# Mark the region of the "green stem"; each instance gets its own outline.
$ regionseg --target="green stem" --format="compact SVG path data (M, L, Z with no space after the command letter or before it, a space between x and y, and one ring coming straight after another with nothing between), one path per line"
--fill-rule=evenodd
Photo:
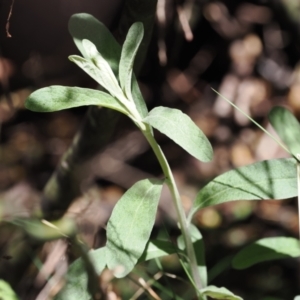
M300 165L299 161L300 157L300 154L296 154L297 160L298 158L297 163L297 179L298 195L298 211L299 227L299 241L300 239Z
M141 130L144 135L149 143L155 154L159 162L165 176L167 184L170 190L176 210L180 227L184 240L191 270L192 276L196 286L199 290L203 288L197 266L197 261L190 234L188 230L188 225L187 220L181 200L172 172L165 156L160 147L157 143L151 131L150 126L146 124L146 128Z

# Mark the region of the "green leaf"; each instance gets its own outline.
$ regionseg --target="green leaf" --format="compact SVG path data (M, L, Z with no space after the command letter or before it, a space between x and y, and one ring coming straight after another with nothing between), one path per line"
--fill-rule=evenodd
M207 285L207 270L205 262L205 251L204 247L203 238L200 232L196 226L192 224L190 224L188 229L190 233L195 253L197 262L197 264L200 276L202 285L205 286ZM184 240L182 234L178 239L177 241L179 249L184 250L185 248ZM186 267L189 268L189 264L186 264Z
M163 184L163 180L146 179L138 182L131 187L122 197L115 206L107 225L107 250L106 255L108 268L114 271L115 276L119 278L127 275L133 268L142 254L149 239L154 223L158 204Z
M117 42L106 26L91 15L84 13L79 13L81 14L76 14L71 17L69 23L69 31L72 36L75 43L77 47L84 57L89 58L83 47L82 42L85 39L91 41L96 47L101 56L107 61L115 75L118 76L119 67L119 63L121 55L121 46ZM133 74L132 89L132 95L137 109L141 116L143 117L147 116L148 112L146 105L140 90L136 79Z
M240 297L235 295L227 289L223 287L220 288L215 286L209 286L205 288L200 290L201 294L205 296L208 296L214 299L229 300L244 300Z
M190 118L190 117L183 113L177 109L173 109L165 107L157 107L152 110L144 120L147 123L158 130L166 135L190 154L202 161L207 162L211 160L213 155L213 151L210 143L204 134Z
M97 82L100 84L109 91L111 95L115 96L115 97L123 99L124 95L119 85L118 81L113 72L110 66L107 62L97 50L96 46L91 42L88 40L84 39L82 42L84 48L89 59L96 66L99 71L97 74Z
M88 57L82 44L82 40L86 39L92 42L97 48L97 49L102 56L109 64L113 71L116 76L118 75L118 71L119 63L121 55L121 48L120 46L106 26L91 15L84 13L80 13L72 16L69 21L69 31L72 36L77 47L84 57Z
M27 99L25 105L30 110L38 112L51 112L76 107L90 105L99 105L119 111L127 115L127 113L123 105L113 97L106 93L97 90L75 87L53 86L40 89L32 93Z
M60 292L55 298L57 300L71 300L75 299L86 300L90 300L91 297L88 291L88 277L83 260L79 258L72 263L69 268L67 274L66 279L67 281L64 287ZM104 269L106 265L106 251L105 246L96 250L91 250L88 254L90 259L93 263L95 269L98 275L100 275Z
M231 268L232 259L235 256L231 255L223 258L219 261L213 266L209 269L208 274L208 282L210 282L227 269Z
M111 69L108 64L104 61L102 61L102 66L101 64L102 69L99 69L93 62L89 60L76 55L71 55L73 56L69 56L69 60L73 62L78 66L97 82L108 91L111 95L120 99L124 98L124 97L116 79L113 74Z
M274 107L269 114L269 120L279 136L286 145L293 155L295 156L300 153L300 142L298 138L300 134L300 124L292 113L287 109L283 107Z
M133 68L135 57L139 48L139 46L143 38L143 34L144 32L143 28L143 24L139 22L132 24L129 30L124 43L122 49L121 57L119 67L119 78L121 87L129 99L133 98L132 97L131 93L132 85L132 78Z
M62 218L56 221L50 222L44 220L34 219L23 219L19 218L10 222L20 227L29 235L33 238L37 240L44 241L48 241L56 239L69 237L73 236L76 232L76 226L73 219L67 218Z
M132 80L132 96L135 103L136 107L142 118L146 117L148 113L148 110L144 99L139 87L138 83L134 74L133 73Z
M277 159L271 160L263 161L229 171L217 177L206 185L198 194L189 215L189 220L195 212L202 208L230 201L239 200L255 200L278 199L284 199L293 197L297 195L296 162L294 159Z
M142 255L139 259L138 261L139 263L164 256L170 255L171 254L178 253L182 252L171 242L162 240L153 240L148 242Z
M272 260L281 259L289 257L300 257L300 247L299 240L295 238L285 237L271 237L261 239L247 246L240 251L234 258L232 262L233 268L238 269L244 269L261 262Z
M119 24L118 29L121 36L125 36L131 25L136 22L142 22L144 27L144 32L145 32L143 40L140 46L135 60L134 67L135 71L138 72L142 65L144 61L147 54L148 46L150 42L152 37L153 25L155 24L156 16L157 0L126 0L124 4L122 15Z
M3 300L17 300L19 299L9 284L3 280L0 279L0 299Z

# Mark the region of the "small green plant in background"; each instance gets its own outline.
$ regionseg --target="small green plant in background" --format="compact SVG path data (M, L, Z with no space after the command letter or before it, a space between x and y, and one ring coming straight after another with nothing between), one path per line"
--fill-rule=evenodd
M142 41L144 32L142 23L134 23L131 27L122 48L103 24L89 14L77 14L72 17L69 24L70 32L82 56L73 55L68 58L76 64L97 82L104 91L75 87L51 86L36 91L30 95L26 102L26 108L39 112L51 112L80 106L95 105L115 110L128 116L136 125L148 141L160 165L164 175L164 179L144 179L134 184L122 197L115 206L107 225L107 242L105 247L92 251L69 266L66 285L56 298L62 300L98 298L90 287L93 275L99 276L106 267L114 272L115 277L120 278L127 276L138 263L176 253L194 289L197 299L204 300L208 298L237 300L242 299L225 288L209 285L208 278L212 277L205 264L205 251L201 233L192 223L194 214L202 208L234 200L253 200L284 199L297 196L298 190L300 142L294 139L300 133L300 125L291 113L283 108L274 108L270 114L270 121L288 148L293 157L288 159L279 159L264 161L229 171L217 177L205 186L198 194L188 215L185 214L174 178L166 157L154 137L154 129L163 133L193 156L203 162L209 162L213 156L211 144L203 133L187 115L178 110L165 107L157 107L148 112L133 71L135 57ZM273 237L259 240L240 251L232 260L232 268L244 269L263 261L288 257L300 257L300 248L298 239L287 237ZM154 223L162 188L165 183L169 187L177 214L179 228L181 232L176 244L163 240L149 240ZM94 268L93 272L85 271L89 263Z

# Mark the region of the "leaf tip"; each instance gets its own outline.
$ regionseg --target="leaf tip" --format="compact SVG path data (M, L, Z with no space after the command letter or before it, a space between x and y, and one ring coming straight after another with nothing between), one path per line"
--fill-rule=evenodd
M69 57L68 55L68 59L72 62L74 62L74 55L70 55Z
M126 267L122 265L120 265L116 266L113 270L113 273L116 278L122 278L124 277L129 273L127 269L126 271Z
M36 90L35 92L31 93L27 98L24 105L26 109L36 112L40 112L42 110L40 109L39 108L38 102L39 103L36 98L35 96L37 92Z

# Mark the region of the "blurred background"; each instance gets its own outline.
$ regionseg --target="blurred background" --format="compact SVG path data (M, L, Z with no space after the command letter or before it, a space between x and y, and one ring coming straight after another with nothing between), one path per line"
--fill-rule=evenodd
M154 30L146 59L139 76L139 83L149 109L162 105L181 109L190 116L208 137L214 147L214 160L209 163L202 163L193 158L164 136L156 132L156 136L172 167L187 211L200 188L216 176L228 170L262 160L288 156L280 147L247 119L214 93L212 87L232 101L268 130L274 132L267 119L268 110L275 105L286 105L300 118L300 0L215 1L195 0L158 0ZM90 13L103 22L118 36L117 26L124 2L120 0L100 1L85 0L19 1L2 0L0 4L0 177L2 220L9 220L17 216L28 217L39 207L42 190L80 127L87 109L81 108L46 114L30 112L24 108L25 99L33 90L50 85L63 85L96 88L97 84L68 60L68 55L78 53L68 32L68 20L72 14L80 12ZM161 176L161 170L146 142L131 122L121 116L115 135L103 151L95 156L84 166L85 178L80 183L81 196L76 198L67 213L75 218L83 238L90 248L96 248L105 244L105 225L113 207L124 191L137 181L146 177ZM204 237L208 267L212 268L219 262L225 262L244 245L259 238L270 236L298 236L298 213L295 198L286 201L234 202L204 209L195 216L194 222L200 229ZM23 299L50 299L60 289L63 275L67 266L67 260L72 261L77 255L70 253L67 241L47 242L38 253L31 253L33 264L19 269L18 280L10 267L15 258L14 251L23 240L15 228L3 222L0 228L0 275L11 283ZM288 300L300 293L299 261L290 259L262 264L240 272L229 268L212 280L212 284L226 287L245 299ZM171 240L178 235L168 191L164 190L160 205L153 237L165 236L168 229ZM149 299L143 294L132 297L139 289L134 279L112 280L111 274L105 271L102 280L116 299ZM161 262L165 271L184 276L176 257L165 257ZM151 263L142 267L132 276L150 278L159 273L158 267ZM167 280L175 292L183 295L184 299L192 299L185 284L171 278ZM47 279L52 273L57 282L51 285ZM166 296L161 299L174 299Z

